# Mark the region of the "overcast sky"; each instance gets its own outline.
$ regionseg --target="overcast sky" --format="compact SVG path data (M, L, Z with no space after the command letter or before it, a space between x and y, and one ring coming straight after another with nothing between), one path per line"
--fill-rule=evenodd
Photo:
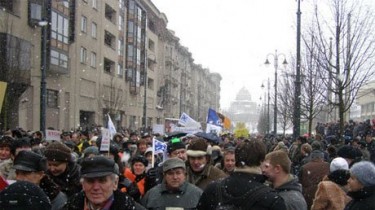
M228 108L238 92L243 87L249 88L253 101L260 102L259 97L264 95L260 86L270 77L272 85L274 80L274 69L272 64L268 68L264 66L265 59L269 53L274 53L276 49L290 59L290 55L296 53L296 22L297 0L291 0L168 0L151 0L161 12L165 13L168 19L168 28L174 31L180 39L181 44L189 49L196 63L210 69L210 71L220 73L222 77L221 88L221 99L220 103L222 109ZM301 5L302 17L311 16L312 12L308 7L312 0L302 0ZM273 62L273 57L269 56L270 61ZM278 67L282 67L280 59ZM307 24L302 21L302 25Z

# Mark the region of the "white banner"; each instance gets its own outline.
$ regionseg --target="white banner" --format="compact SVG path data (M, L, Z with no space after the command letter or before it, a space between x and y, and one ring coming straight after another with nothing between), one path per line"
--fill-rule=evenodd
M222 127L215 125L211 124L207 123L209 124L206 124L206 133L213 133L211 132L218 134L222 131Z
M155 134L157 133L161 135L164 135L165 131L164 133L165 126L164 128L164 124L154 124L153 127L153 133Z
M111 119L110 115L108 113L108 128L110 132L110 138L112 138L117 132L113 122Z
M199 123L192 118L187 114L186 113L182 113L181 117L180 118L178 123L183 126L188 127L195 127L199 128L201 127L200 123Z
M110 131L109 129L103 128L101 134L102 132L102 139L101 144L100 151L109 151L110 147L111 136Z
M53 141L51 140L57 141L61 141L61 132L57 130L46 130L46 140L49 141Z
M182 127L172 126L171 131L172 132L183 132L189 134L193 134L198 132L202 132L203 131L199 128L195 127Z

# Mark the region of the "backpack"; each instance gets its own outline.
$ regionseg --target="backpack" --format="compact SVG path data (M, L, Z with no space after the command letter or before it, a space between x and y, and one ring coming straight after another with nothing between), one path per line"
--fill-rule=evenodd
M272 190L270 188L262 184L254 188L252 193L250 193L250 191L246 192L243 197L243 201L237 204L231 204L223 201L222 188L224 187L219 182L216 187L216 189L218 197L218 205L216 206L216 210L245 210L249 209L258 201L260 197Z

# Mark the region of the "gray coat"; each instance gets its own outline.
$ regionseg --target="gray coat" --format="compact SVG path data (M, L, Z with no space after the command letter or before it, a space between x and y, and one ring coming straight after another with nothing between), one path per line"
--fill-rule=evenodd
M287 208L287 210L307 210L307 205L305 200L302 194L302 187L297 178L293 177L291 177L288 182L287 182L275 189L278 193L284 200Z
M59 210L63 209L63 208L67 201L67 197L64 193L60 191L58 195L52 200L51 199L51 203L52 207L51 210Z
M203 191L199 188L194 185L189 183L186 180L177 192L172 192L167 189L164 179L163 182L154 187L145 194L140 203L145 207L150 210L163 210L167 207L178 207L186 209L184 210L191 209L196 209L196 207Z

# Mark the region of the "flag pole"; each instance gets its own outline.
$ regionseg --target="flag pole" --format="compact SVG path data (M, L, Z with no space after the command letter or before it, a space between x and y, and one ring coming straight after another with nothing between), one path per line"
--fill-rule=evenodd
M108 123L106 124L109 124L110 117L109 112L107 113L108 119ZM110 144L109 142L108 156L109 158L110 156ZM112 140L112 135L110 130L110 138L111 136L110 143ZM106 126L109 128L109 125Z
M155 154L154 155L155 151L155 137L153 137L152 150L152 155L151 164L151 168L154 168L154 160L155 162L154 158Z

